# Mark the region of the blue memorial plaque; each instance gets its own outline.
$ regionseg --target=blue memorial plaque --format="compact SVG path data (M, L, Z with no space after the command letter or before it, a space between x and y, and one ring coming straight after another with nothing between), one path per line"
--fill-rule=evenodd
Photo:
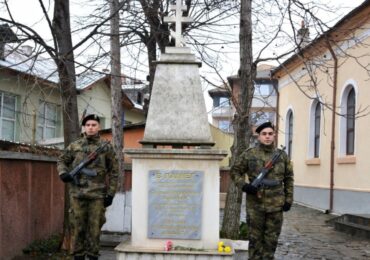
M200 171L180 170L149 170L148 199L148 215L148 238L197 239L201 239L202 215L203 180L204 176L204 172Z

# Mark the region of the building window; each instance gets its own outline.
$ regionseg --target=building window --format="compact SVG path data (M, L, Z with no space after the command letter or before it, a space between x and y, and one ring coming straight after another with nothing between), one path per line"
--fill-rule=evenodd
M16 96L11 95L0 92L1 103L0 110L0 122L1 126L0 131L0 135L2 139L13 141L15 140L15 136L16 116Z
M250 118L251 125L257 126L267 121L274 122L275 120L275 112L259 111L255 111L257 112L252 112Z
M315 108L314 119L314 158L318 158L319 157L320 145L320 131L321 113L321 105L318 101Z
M254 94L257 96L268 96L275 95L274 89L272 85L270 84L256 84Z
M354 154L355 124L355 107L356 103L355 96L355 92L353 88L349 91L347 99L347 104L346 125L346 154L348 155L352 155Z
M228 97L214 97L213 100L213 107L230 107L230 101Z
M225 132L231 132L232 130L231 122L226 120L221 120L220 122L219 120L218 128Z
M228 97L220 97L219 102L219 106L222 107L230 107L230 102Z
M57 105L50 103L42 101L40 101L39 111L38 116L38 123L37 136L38 140L44 140L57 137Z
M356 120L355 122L356 116L356 107L357 87L357 83L353 80L348 80L346 86L343 91L341 98L341 108L340 112L341 116L339 121L340 125L339 156L355 155L355 134L356 126L355 128Z
M142 102L142 94L143 93L139 92L137 94L137 104L140 104L141 106Z
M286 140L287 152L290 159L291 159L292 155L292 151L293 133L293 113L290 109L287 114L286 135Z

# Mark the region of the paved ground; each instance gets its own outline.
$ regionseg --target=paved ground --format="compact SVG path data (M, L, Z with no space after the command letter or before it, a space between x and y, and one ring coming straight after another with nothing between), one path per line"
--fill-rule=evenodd
M370 240L356 238L346 234L337 231L325 221L335 217L331 215L295 204L289 212L284 214L284 223L281 236L280 236L278 248L276 252L276 260L314 259L325 260L361 260L370 259ZM113 247L102 247L100 260L112 260L116 259L116 254ZM247 251L243 252L237 252L234 258L236 260L247 260ZM42 258L26 256L20 256L13 259L18 260L35 259L40 260ZM71 260L68 257L47 257L42 259L56 259ZM123 238L111 237L117 243L123 239L130 239L126 236ZM245 219L245 211L242 211L242 219Z
M276 254L276 259L282 259L286 260L295 259L310 259L335 260L339 259L343 260L352 259L370 259L370 240L361 239L336 231L333 227L326 223L328 219L333 218L333 216L295 204L291 211L285 214L285 218L282 233L280 237L278 248Z
M333 227L326 223L328 219L333 218L333 216L308 208L298 205L294 205L290 211L284 215L285 219L276 254L276 260L283 260L308 259L333 260L346 260L351 259L355 260L370 259L370 240L359 239L337 231L335 231ZM104 248L101 252L100 260L110 260L115 259L115 252L110 248ZM235 258L239 260L247 259L245 253L239 252Z

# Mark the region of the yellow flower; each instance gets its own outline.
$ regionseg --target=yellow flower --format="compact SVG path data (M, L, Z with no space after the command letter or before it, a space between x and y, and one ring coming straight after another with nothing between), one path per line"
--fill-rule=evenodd
M219 246L218 248L218 252L224 252L224 247L223 246Z
M221 242L218 242L218 247L223 247L224 246L224 242L223 241L219 241Z
M231 252L231 247L230 246L226 246L224 249L225 252L227 253Z

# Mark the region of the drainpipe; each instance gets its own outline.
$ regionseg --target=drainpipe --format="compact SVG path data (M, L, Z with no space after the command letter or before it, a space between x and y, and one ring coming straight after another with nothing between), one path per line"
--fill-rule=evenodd
M272 79L273 88L274 88L276 94L276 98L275 115L275 120L276 118L275 127L275 131L279 131L279 109L280 95L278 87L278 84L276 79ZM276 135L276 139L275 140L277 145L278 143L278 132Z
M331 135L330 156L330 184L329 205L329 211L331 212L333 211L334 193L334 165L335 157L334 159L335 151L335 125L336 115L335 111L337 106L336 101L337 91L337 87L338 65L338 60L335 53L330 44L329 40L327 40L327 42L328 48L334 61L333 89L332 108L332 116Z

